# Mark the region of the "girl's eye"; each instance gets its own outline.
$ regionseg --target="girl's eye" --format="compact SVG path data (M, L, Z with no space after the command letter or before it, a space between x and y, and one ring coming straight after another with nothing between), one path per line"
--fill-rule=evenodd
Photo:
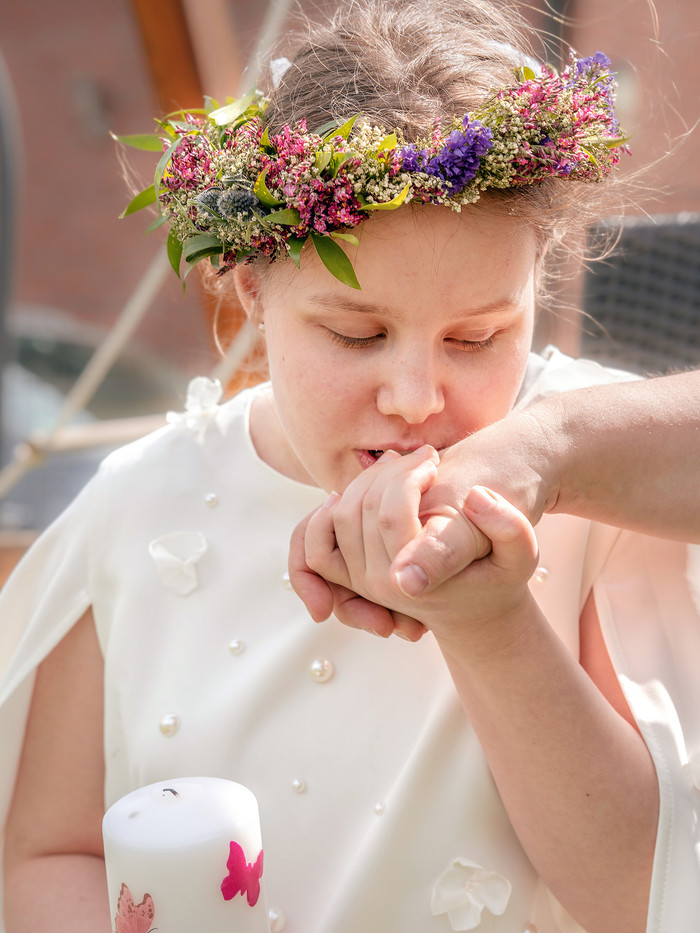
M350 348L357 348L366 347L371 345L379 340L383 339L384 334L378 334L367 337L355 337L343 335L330 330L331 339L342 346Z
M495 335L492 335L485 339L478 341L473 341L454 338L450 338L451 342L459 348L468 352L474 352L486 349L491 348L494 342Z

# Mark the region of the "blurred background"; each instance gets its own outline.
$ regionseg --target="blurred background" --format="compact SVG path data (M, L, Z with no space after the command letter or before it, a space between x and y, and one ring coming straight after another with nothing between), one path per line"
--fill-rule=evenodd
M0 0L0 409L3 413L0 446L0 577L33 536L55 516L86 481L107 449L162 422L163 411L181 408L190 377L211 372L217 363L211 305L191 276L185 296L176 277L162 267L160 233L146 237L144 215L118 219L130 196L111 135L153 131L152 115L199 104L203 92L222 100L253 85L257 58L288 26L292 4L287 0L34 0L23 4ZM566 285L553 312L541 318L538 341L555 342L562 348L653 373L700 363L699 302L700 131L694 129L700 114L700 4L695 0L542 0L523 7L529 18L551 35L550 60L556 62L561 40L587 56L600 49L610 56L618 76L620 122L632 135L633 156L626 170L657 162L646 180L657 192L622 231L620 256ZM68 394L92 357L96 388L86 384L76 398ZM146 179L153 166L152 154L136 153L129 160ZM636 356L625 358L622 348L631 341L639 344ZM298 5L311 11L324 3L303 0ZM46 444L58 419L68 423ZM109 347L118 335L123 346L118 354ZM576 307L602 322L595 327ZM68 395L71 412L62 411Z

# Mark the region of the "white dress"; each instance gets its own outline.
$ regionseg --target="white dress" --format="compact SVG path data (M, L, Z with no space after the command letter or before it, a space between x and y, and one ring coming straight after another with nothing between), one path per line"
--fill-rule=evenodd
M333 622L314 625L289 585L286 573L289 536L296 523L325 499L325 492L287 479L260 460L250 440L247 417L256 388L216 407L202 381L187 414L175 417L168 427L111 455L66 513L43 535L7 583L0 600L0 807L8 806L35 668L91 604L105 661L105 804L150 782L194 774L229 778L250 787L260 802L268 906L285 917L284 933L448 933L453 929L478 929L480 933L522 933L533 923L539 933L574 933L579 929L544 889L518 843L432 636L412 645L397 638L381 640ZM694 549L559 515L545 517L537 528L542 563L531 586L550 622L574 654L578 652L578 617L592 586L604 632L623 689L656 762L661 791L661 811L648 933L696 933L700 908L700 844L698 837L700 770L700 594ZM549 351L533 360L519 406L554 391L627 377ZM455 913L434 913L457 883L461 891Z

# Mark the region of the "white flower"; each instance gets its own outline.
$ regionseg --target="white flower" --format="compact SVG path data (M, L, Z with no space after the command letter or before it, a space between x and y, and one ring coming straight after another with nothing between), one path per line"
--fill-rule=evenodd
M481 922L481 915L484 907L497 917L505 911L511 892L511 883L503 876L466 859L458 858L453 860L434 885L431 900L431 911L434 916L446 913L453 931L466 931L475 929Z
M189 382L187 393L184 413L168 412L166 416L167 423L179 424L191 430L201 436L210 422L216 417L217 410L223 391L222 386L219 380L202 377L196 377Z
M149 545L149 553L155 562L159 577L162 583L173 590L179 595L186 596L198 587L198 581L195 565L207 551L207 541L203 534L196 532L174 532L153 540Z
M284 75L291 65L291 62L286 57L282 57L271 60L269 67L273 88L278 89Z

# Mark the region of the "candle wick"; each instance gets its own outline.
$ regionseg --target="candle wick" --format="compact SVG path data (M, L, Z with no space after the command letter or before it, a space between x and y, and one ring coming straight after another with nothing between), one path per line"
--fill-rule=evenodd
M175 789L171 788L164 788L162 793L168 792L172 794L177 797L179 794Z

